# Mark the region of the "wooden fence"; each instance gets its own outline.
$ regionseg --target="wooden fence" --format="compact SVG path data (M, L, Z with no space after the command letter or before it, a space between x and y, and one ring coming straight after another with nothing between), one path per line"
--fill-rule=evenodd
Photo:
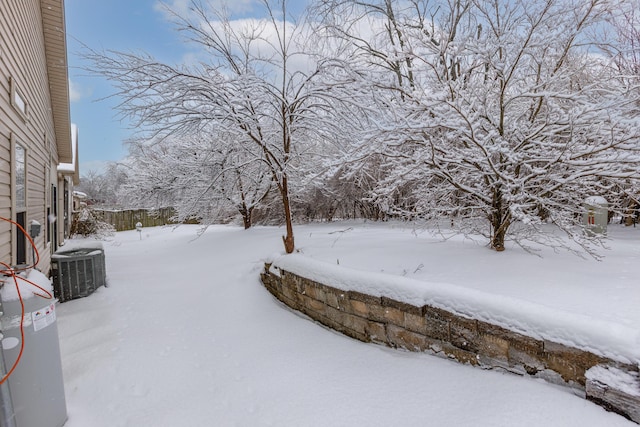
M176 212L171 208L160 208L162 209L152 210L141 209L135 210L107 210L95 209L94 211L97 217L103 221L112 225L117 231L134 230L136 227L136 223L140 222L143 227L149 227L160 226L170 224L175 224L172 218Z

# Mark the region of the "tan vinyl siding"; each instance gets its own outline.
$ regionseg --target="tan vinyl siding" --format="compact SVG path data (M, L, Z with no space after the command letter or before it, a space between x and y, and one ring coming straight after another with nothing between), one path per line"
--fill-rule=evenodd
M0 216L7 218L11 218L11 198L10 165L9 161L10 157L10 150L9 152L10 143L0 123ZM9 224L0 220L0 261L5 263L10 260L11 246L11 229ZM1 107L7 101L0 97L0 121L2 117ZM0 88L0 92L4 93Z
M25 99L28 105L28 116L26 124L19 114L10 104L11 113L10 117L13 124L10 129L23 128L30 140L39 140L44 133L53 135L53 121L51 115L51 109L42 24L40 13L40 5L38 0L3 0L8 3L8 7L2 12L9 21L0 22L0 31L4 32L3 41L8 44L2 48L2 66L7 68L3 77L3 85L10 85L10 79L14 80Z
M27 226L33 219L43 225L45 220L45 207L46 203L45 194L45 171L46 169L45 160L48 164L49 158L49 153L38 150L31 150L29 154L27 171L28 193L28 207ZM45 242L46 238L42 232L35 240L41 259L41 265L49 265L49 253L45 249ZM42 136L39 142L44 145Z
M55 19L48 6L63 6L63 0L1 0L0 5L0 216L16 219L11 199L13 195L11 187L11 146L14 141L26 148L27 214L26 221L27 227L33 219L42 225L42 232L35 240L41 256L40 268L46 273L49 269L50 249L46 242L46 208L49 203L47 171L56 170L58 162L57 137L63 127L67 127L66 134L70 136L68 112L59 115L57 123L53 115L54 105L68 108L68 100L66 92L66 52L55 52L56 45L50 42L47 49L43 21L43 10L47 10L47 20ZM15 263L10 228L4 221L0 221L0 262ZM63 57L64 84L50 78L50 67L57 62L47 63L47 53L58 62ZM27 106L26 118L12 104L12 83L18 89ZM47 39L58 37L62 34L53 34L49 25ZM31 262L31 248L27 247L27 260ZM64 100L52 99L52 92L54 97L64 96ZM63 146L70 145L70 141L62 141Z
M0 253L7 254L11 252L11 230L9 224L3 222L3 224L0 224ZM4 256L2 262L6 263L6 256ZM4 266L0 267L0 268L4 268Z
M6 208L10 208L10 202L8 199L10 196L10 167L9 157L10 159L9 140L5 135L0 135L0 209Z

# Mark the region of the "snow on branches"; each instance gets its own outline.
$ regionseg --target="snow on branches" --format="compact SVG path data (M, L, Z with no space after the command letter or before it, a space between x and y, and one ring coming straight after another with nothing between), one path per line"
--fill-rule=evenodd
M377 90L378 110L375 120L376 132L365 131L366 137L351 147L356 157L383 156L385 176L371 195L395 215L433 219L450 218L461 229L486 234L494 250L503 251L507 235L517 240L541 236L543 223L554 222L591 253L594 238L580 233L584 200L593 194L608 194L630 181L638 181L640 166L640 121L632 112L638 96L602 56L596 55L597 45L590 43L589 34L598 28L614 4L606 1L501 1L459 0L446 2L398 1L371 2L326 0L321 4L352 8L348 19L330 21L335 34L353 43L353 67L360 68L372 90ZM375 45L350 32L344 23L356 19L377 20L380 31ZM378 66L371 60L364 64L361 56L378 58Z
M525 246L527 239L562 245L544 232L547 223L559 227L593 256L600 237L581 232L585 199L593 195L607 196L615 209L623 213L622 198L638 188L640 165L639 77L621 66L619 51L632 44L626 36L616 51L616 40L606 38L612 22L620 22L617 12L628 0L315 0L309 20L296 22L287 14L287 0L261 0L264 18L232 18L209 3L191 0L189 13L169 11L178 29L200 48L198 64L174 66L159 63L150 56L119 52L88 52L94 70L114 83L121 113L145 133L131 151L139 165L135 186L171 200L183 213L211 219L235 209L250 226L252 209L266 199L271 188L279 197L287 230L284 239L286 253L294 250L292 205L306 198L330 204L329 217L338 211L337 203L348 203L352 212L445 221L459 231L485 234L491 247L501 252L509 238ZM319 211L308 206L309 217Z

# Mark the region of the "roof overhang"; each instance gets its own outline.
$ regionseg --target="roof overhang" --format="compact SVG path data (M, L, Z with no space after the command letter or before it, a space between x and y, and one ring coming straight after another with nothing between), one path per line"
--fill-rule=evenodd
M45 46L45 50L54 125L55 137L59 163L73 163L73 153L71 133L70 110L67 53L64 8L64 0L40 0Z
M69 163L59 163L57 170L59 174L66 176L70 176L74 185L78 185L80 181L79 167L78 148L78 129L75 124L71 124L72 152L72 157L73 161Z

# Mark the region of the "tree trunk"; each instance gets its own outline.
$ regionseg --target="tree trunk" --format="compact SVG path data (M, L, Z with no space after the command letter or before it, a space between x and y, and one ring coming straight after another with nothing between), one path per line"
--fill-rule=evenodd
M252 225L252 214L253 208L247 208L246 206L242 206L244 207L240 210L240 212L242 216L244 228L245 230L250 228Z
M282 199L285 217L286 231L286 236L282 236L286 254L294 253L293 252L295 248L293 231L291 210L289 197L287 176L285 175L282 179L282 188L281 186Z
M492 226L491 247L497 251L500 252L505 250L505 239L507 231L510 225L510 216L507 209L503 206L500 188L496 190L494 190L492 208L490 220Z
M492 225L493 225L493 230L491 240L491 247L497 251L500 252L505 250L505 245L504 247L506 232L507 228L506 223L501 223L501 221L494 221Z
M242 216L244 228L245 230L250 228L252 224L252 218L251 220L252 215L253 207L249 208L247 205L246 200L243 183L242 180L242 176L239 169L236 169L238 185L240 190L241 202L239 209L238 209Z

